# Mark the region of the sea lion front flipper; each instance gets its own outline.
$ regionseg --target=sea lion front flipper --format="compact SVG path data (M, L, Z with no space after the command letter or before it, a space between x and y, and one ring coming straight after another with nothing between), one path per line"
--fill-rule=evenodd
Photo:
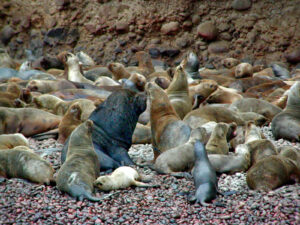
M119 165L126 166L135 165L131 158L130 157L127 150L125 148L118 146L116 146L108 152L108 155L113 159L119 163L121 164Z

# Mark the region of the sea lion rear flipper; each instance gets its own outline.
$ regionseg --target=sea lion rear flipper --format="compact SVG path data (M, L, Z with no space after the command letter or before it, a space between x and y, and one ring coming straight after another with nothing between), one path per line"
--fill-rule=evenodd
M149 188L153 188L160 187L160 185L156 184L147 184L139 181L135 181L134 184L135 186L140 187Z
M181 178L192 179L193 177L190 173L186 172L173 172L169 175L175 176L173 177Z
M103 198L98 198L91 195L90 193L86 192L84 196L85 198L91 201L97 202L95 201L101 201L102 199ZM80 198L82 196L81 194Z

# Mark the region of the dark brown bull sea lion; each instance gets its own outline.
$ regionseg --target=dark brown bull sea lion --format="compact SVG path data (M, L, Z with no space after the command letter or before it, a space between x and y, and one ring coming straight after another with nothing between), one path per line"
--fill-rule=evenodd
M68 147L68 151L66 159L59 171L56 180L58 189L62 191L67 193L81 202L85 198L92 201L99 201L102 199L92 196L94 189L93 183L99 175L100 166L98 160L97 155L94 149L92 139L92 133L93 123L91 120L87 120L75 129L72 133L69 140Z
M0 150L0 176L3 176L7 178L20 178L29 180L29 181L41 184L45 184L49 185L52 182L54 182L53 175L54 171L49 162L43 159L25 146L17 146L16 149L12 149Z

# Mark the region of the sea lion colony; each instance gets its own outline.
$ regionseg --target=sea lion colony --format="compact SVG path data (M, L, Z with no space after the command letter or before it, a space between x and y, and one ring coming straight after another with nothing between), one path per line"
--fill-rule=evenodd
M259 126L272 122L272 131L276 139L281 138L298 142L300 137L300 127L299 110L300 94L299 70L294 70L290 77L281 77L278 68L259 66L254 67L248 63L240 63L237 59L226 58L222 61L224 68L213 70L204 68L200 69L197 57L194 53L188 53L179 66L166 70L154 66L149 55L144 52L136 52L140 64L136 67L126 67L120 63L111 63L107 67L94 64L91 58L84 53L75 55L69 52L62 52L57 57L65 66L64 70L57 69L30 68L31 63L26 61L21 65L10 58L10 67L0 61L0 135L0 175L6 178L19 177L38 183L57 184L58 189L80 200L86 198L92 201L98 201L102 199L94 196L94 189L111 190L130 186L157 187L157 185L137 181L141 176L129 166L135 164L128 154L128 150L133 143L151 143L153 147L154 159L148 166L159 173L189 177L191 170L195 184L195 196L189 198L204 205L217 197L217 173L234 173L240 171L248 171L247 182L250 188L268 191L300 179L300 161L299 150L290 146L288 150L278 150L261 134ZM65 143L61 157L61 166L55 180L51 165L29 149L26 137L45 138L50 136L58 139L60 143ZM118 169L110 176L98 177L100 171L111 171Z

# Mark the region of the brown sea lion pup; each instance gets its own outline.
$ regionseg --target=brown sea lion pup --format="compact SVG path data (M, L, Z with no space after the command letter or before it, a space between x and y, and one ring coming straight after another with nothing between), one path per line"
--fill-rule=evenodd
M207 97L206 102L211 104L212 103L230 104L238 100L243 98L244 97L240 94L235 91L237 90L231 90L228 88L224 88L226 87L219 86L216 91L215 91Z
M94 189L93 183L99 175L100 166L96 152L95 152L92 140L92 131L93 123L91 120L87 120L87 121L78 126L72 133L69 140L68 149L66 160L61 167L58 172L56 180L57 186L59 190L67 193L81 202L85 198L92 201L99 201L102 199L92 196Z
M261 126L269 122L267 118L260 114L253 112L239 112L240 117L246 122L248 122L253 121L256 126Z
M176 69L175 74L172 81L169 86L166 92L170 101L176 112L181 119L183 119L186 114L191 111L192 107L192 104L189 96L189 92L186 74L181 66L178 66Z
M0 176L3 176L7 178L20 178L29 180L29 181L41 184L45 184L49 185L51 183L55 181L53 177L54 171L50 163L43 159L25 146L18 146L14 149L0 150Z
M29 142L26 137L22 134L20 133L17 133L13 134L1 134L0 137L0 149L11 149L17 146L28 146L29 148Z
M185 122L193 129L197 128L210 121L221 122L229 123L234 122L238 125L244 125L245 122L242 119L238 113L232 110L219 106L213 106L208 105L201 107L198 109L194 110L187 114L183 120Z
M272 132L276 140L277 139L281 138L286 139L292 141L300 141L300 111L299 107L300 103L300 81L298 81L290 88L288 96L287 104L283 111L275 116L272 121L271 128L272 128Z
M251 64L247 63L241 63L237 65L235 69L235 78L251 77L253 74L253 69Z
M212 133L205 147L208 154L222 154L227 155L229 151L229 148L227 140L227 135L229 128L229 124L223 123L221 122L217 124ZM232 124L232 126L236 126L236 124Z
M236 172L238 172L247 171L248 169L251 165L250 158L250 154L248 146L244 144L240 144L236 146L234 154L229 153L229 155L213 154L209 154L208 157L210 162L212 166L216 171L218 173L227 173L232 174Z
M199 140L206 143L208 139L208 135L205 129L200 127L196 129L192 130L191 135L189 141L182 145L177 146L174 148L168 150L159 155L155 162L154 166L154 170L161 174L170 174L174 175L181 174L180 172L189 172L193 168L195 160L194 149L195 140Z
M210 162L208 158L207 153L203 144L198 139L194 145L195 163L195 165L192 174L194 179L195 189L196 190L195 194L194 199L190 199L190 201L195 200L197 204L198 203L199 203L203 206L208 206L207 202L210 202L215 199L218 191L218 182L216 174L216 172Z
M260 114L264 116L270 121L272 121L273 117L282 111L283 110L276 106L275 106L268 102L260 99L250 98L244 98L234 102L230 105L229 109L236 110L236 109L241 112L255 112Z
M232 58L226 58L222 60L221 63L222 63L224 67L228 68L232 68L238 65L240 62L238 59Z
M127 70L126 69L124 65L120 63L110 63L108 66L108 68L112 73L113 74L112 79L116 81L120 80L120 79L124 78L128 79L130 77L131 73Z
M264 139L260 139L262 140L257 140L247 143L251 157L251 165L253 165L257 163L258 161L263 159L272 155L277 155L277 151L276 148L270 140Z
M37 107L38 108L43 109L50 110L50 112L54 112L56 105L62 102L63 102L63 100L53 95L49 94L42 94L42 95L34 97L33 97L32 101Z
M83 121L81 119L82 110L79 104L80 103L73 103L69 108L65 115L63 117L58 127L59 131L58 142L63 144L75 128L80 125Z
M76 86L71 82L67 80L32 80L28 82L26 88L30 91L43 93L44 94L61 90L76 88Z
M147 93L149 94L151 107L150 112L150 118L152 139L152 143L154 150L154 161L158 156L159 154L167 150L175 147L185 143L189 140L191 130L189 126L180 119L172 105L166 93L159 86L154 83L147 83L146 86Z
M198 108L201 103L211 94L215 91L217 90L218 86L217 82L213 80L206 79L202 79L199 84L195 85L189 85L189 94L190 98L193 103L193 109Z
M22 133L25 137L31 136L35 134L41 133L52 129L57 128L61 120L61 117L38 109L32 108L12 108L0 107L0 134Z
M151 187L156 187L159 185L155 185L147 184L141 181L142 177L140 175L135 169L127 166L123 166L114 170L112 174L98 177L95 181L94 184L98 189L105 191L115 190L119 189L123 189L127 188L131 186L144 187L146 188Z
M132 138L132 144L151 144L151 127L138 123L137 124L134 131Z
M259 161L251 167L247 173L246 179L248 186L252 189L265 191L267 192L275 189L279 187L293 182L295 179L299 181L300 177L300 170L295 161L294 161L289 158L285 157L282 155L273 155L263 159Z

